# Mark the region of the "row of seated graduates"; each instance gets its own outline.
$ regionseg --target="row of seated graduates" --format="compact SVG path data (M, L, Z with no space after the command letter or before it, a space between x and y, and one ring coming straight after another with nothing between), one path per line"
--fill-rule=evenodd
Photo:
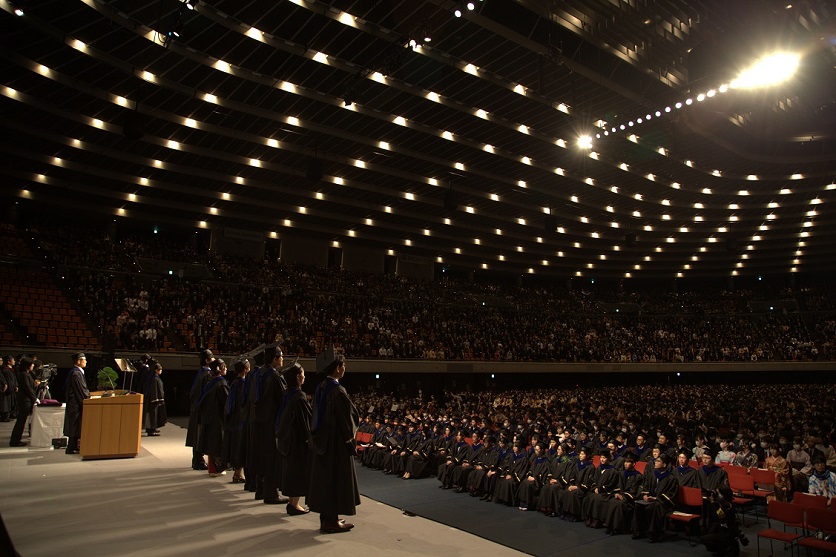
M702 466L694 466L690 460L691 452L686 449L678 451L675 459L670 455L677 450L657 444L640 459L632 449L622 445L613 452L614 439L593 449L590 443L576 449L573 438L560 445L554 437L547 443L534 436L529 445L517 434L511 442L507 431L501 432L499 438L478 428L468 436L467 431L436 425L428 436L414 421L384 425L379 417L372 425L364 425L364 431L374 435L368 443L363 444L360 458L363 465L408 479L422 477L435 470L441 488L469 494L484 501L519 507L520 511L536 510L550 517L559 517L571 522L583 521L591 528L604 528L611 535L630 533L635 540L648 536L653 543L661 540L668 514L677 508L677 494L680 486L699 488L705 493L701 532L710 532L718 521L713 494L729 491L727 473L714 463L716 452L708 448L703 451Z

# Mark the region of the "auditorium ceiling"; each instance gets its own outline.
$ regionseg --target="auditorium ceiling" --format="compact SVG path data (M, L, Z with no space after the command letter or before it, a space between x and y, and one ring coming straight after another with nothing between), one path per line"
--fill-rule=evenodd
M0 94L3 200L88 210L116 218L208 228L228 227L263 232L268 238L290 234L320 237L339 246L363 243L390 254L424 256L451 266L558 277L661 278L803 273L833 270L836 241L836 28L832 1L747 0L475 0L472 7L449 0L188 0L0 0L2 55ZM757 90L729 86L745 65L776 50L800 53L799 69L788 81Z

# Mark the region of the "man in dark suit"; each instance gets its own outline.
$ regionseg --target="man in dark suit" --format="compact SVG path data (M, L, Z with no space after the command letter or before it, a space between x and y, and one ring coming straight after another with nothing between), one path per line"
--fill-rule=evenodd
M21 439L26 422L32 411L36 398L36 387L39 382L36 381L34 375L34 361L29 358L25 357L20 359L19 368L17 402L17 418L10 439L10 446L16 447L25 446Z
M353 460L355 453L355 435L360 415L340 382L347 369L343 355L337 355L324 369L326 376L317 388L315 395L314 422L312 430L312 444L313 454L311 472L311 480L307 502L310 510L320 514L320 533L327 534L348 532L355 525L339 520L338 515L354 515L360 502Z
M72 355L74 365L67 379L66 386L66 405L63 432L68 438L66 454L79 454L79 439L81 435L83 400L90 398L90 393L88 389L84 375L84 368L86 364L86 355L82 352Z

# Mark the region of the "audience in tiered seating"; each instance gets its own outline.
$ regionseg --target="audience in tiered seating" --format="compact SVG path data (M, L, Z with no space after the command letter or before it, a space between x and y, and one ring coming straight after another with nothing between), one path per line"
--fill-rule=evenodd
M105 334L114 334L118 349L196 351L204 346L223 353L243 353L262 343L280 340L288 353L314 356L328 343L342 349L347 357L410 359L574 362L687 362L792 361L836 358L836 296L825 289L681 292L640 292L490 284L449 279L422 281L400 277L303 266L269 259L257 262L214 254L200 256L192 243L167 240L158 235L133 233L114 241L99 229L78 225L30 231L50 261L59 265L65 284ZM215 278L208 282L168 276L148 276L138 272L137 256L205 264ZM751 304L764 300L785 300L808 312L754 311ZM73 256L83 249L84 258Z

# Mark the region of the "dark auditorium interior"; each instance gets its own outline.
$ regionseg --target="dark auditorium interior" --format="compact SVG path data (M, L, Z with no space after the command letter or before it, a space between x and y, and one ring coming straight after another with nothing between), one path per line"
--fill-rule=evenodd
M836 201L836 4L820 0L0 0L0 354L30 354L59 367L50 390L61 401L72 352L86 351L91 391L100 368L147 352L162 364L168 416L189 415L189 389L201 349L231 360L274 342L313 373L324 350L334 346L351 363L346 385L366 408L392 404L418 412L427 408L474 412L506 394L532 418L550 420L536 393L634 393L647 390L683 403L692 392L720 392L725 402L741 396L740 409L716 408L712 427L755 432L765 408L745 393L805 392L793 415L811 418L803 433L835 441L832 418L836 356L836 213L829 210ZM759 426L792 429L788 418L760 421ZM675 436L688 407L668 424ZM712 414L702 399L693 408Z

